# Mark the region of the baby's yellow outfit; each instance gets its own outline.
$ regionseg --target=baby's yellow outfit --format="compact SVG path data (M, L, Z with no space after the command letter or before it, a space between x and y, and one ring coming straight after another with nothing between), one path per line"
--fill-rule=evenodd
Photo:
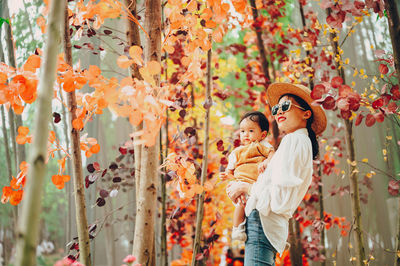
M253 184L257 179L259 174L258 171L258 165L266 159L267 159L270 154L274 150L272 146L266 141L260 142L253 142L247 145L241 146L237 148L232 151L228 158L228 164L227 169L234 171L234 177L236 181L241 181Z

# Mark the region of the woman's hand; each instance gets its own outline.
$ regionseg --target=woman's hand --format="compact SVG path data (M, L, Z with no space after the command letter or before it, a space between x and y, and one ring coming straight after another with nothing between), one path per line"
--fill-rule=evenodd
M266 159L258 165L258 170L259 174L263 173L266 169L268 165L271 160L272 157L275 152L270 152L268 158Z
M247 194L250 187L250 184L245 182L237 181L231 181L227 186L226 191L227 193L229 198L235 203L236 203L239 201L243 204L245 204L245 195Z

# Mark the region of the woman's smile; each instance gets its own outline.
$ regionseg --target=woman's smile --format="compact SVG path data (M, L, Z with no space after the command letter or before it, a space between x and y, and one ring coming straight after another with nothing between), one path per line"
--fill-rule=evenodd
M279 123L286 120L286 117L282 116L278 116L277 120L278 122Z

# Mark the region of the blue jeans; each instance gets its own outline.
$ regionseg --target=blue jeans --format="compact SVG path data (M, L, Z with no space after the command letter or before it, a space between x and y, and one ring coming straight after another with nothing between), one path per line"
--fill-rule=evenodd
M247 218L246 226L247 240L245 244L245 254L244 265L246 266L269 265L274 266L275 264L276 251L264 234L260 218L259 213L255 208Z

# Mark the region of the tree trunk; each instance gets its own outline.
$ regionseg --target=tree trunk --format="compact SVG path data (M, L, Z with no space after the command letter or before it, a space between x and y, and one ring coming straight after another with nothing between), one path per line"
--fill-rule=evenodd
M199 255L201 245L200 241L201 241L202 226L204 210L204 202L205 192L203 191L199 196L197 203L196 220L196 226L195 237L193 245L193 252L192 261L191 265L199 265L199 261L195 260L198 253ZM205 109L205 138L203 144L203 156L201 177L200 181L202 187L207 177L208 163L209 139L210 117L210 107ZM211 106L212 101L211 94L211 74L212 76L211 66L212 60L211 62L212 52L210 48L207 55L207 78L205 98L209 106Z
M67 203L67 222L66 231L65 235L67 240L66 243L68 243L72 238L72 228L73 218L72 220L73 214L72 205L73 205L72 201L73 189L71 182L67 182L65 192L66 193ZM63 124L64 134L66 145L66 149L68 153L71 153L70 142L70 137L68 133L68 116L66 111L66 107L62 104L62 114L63 120L62 118ZM71 160L67 160L66 162L67 166L67 173L68 175L72 175L72 169ZM64 103L64 99L63 92L61 89L60 94L60 98L63 103Z
M324 221L324 205L323 192L322 179L322 175L321 166L319 166L319 170L320 182L321 184L318 185L319 204L320 206L320 221ZM322 246L321 254L325 257L325 260L321 262L321 266L325 266L326 264L326 256L325 237L325 226L323 226L321 230L320 242Z
M6 43L8 55L8 64L13 67L16 67L17 64L16 64L14 48L14 42L12 32L11 25L7 23L5 23L6 31L5 30ZM20 166L21 162L26 161L25 145L16 145L17 153L17 169L19 169L19 164ZM3 14L4 18L9 19L10 19L8 6L7 1L3 0ZM19 127L22 126L22 119L21 115L16 115L15 118L15 130L18 130Z
M17 157L17 146L16 139L15 120L15 116L13 111L12 108L10 108L8 113L8 117L10 128L11 145L13 157L14 170L17 174L19 171L19 167Z
M400 249L400 198L399 196L398 203L398 221L397 228L397 248L395 264L393 265L400 266L400 255L399 257L398 252Z
M396 69L398 79L400 80L400 23L398 11L397 7L396 2L395 0L384 0L385 4L385 9L387 14L389 30L390 33L393 50L393 54L395 66L395 71Z
M141 41L139 31L139 27L134 21L127 19L127 31L126 35L127 35L128 44L131 46L137 45L137 46L141 47ZM135 198L137 199L139 194L140 184L140 179L141 157L142 149L141 145L134 145L135 169ZM137 19L137 4L136 0L125 0L125 3L128 7L130 13ZM142 77L136 64L132 64L130 68L130 74L133 79L136 78L142 81ZM134 131L139 131L143 129L143 125L141 122L138 126L134 127ZM133 227L136 228L136 222L134 222ZM134 137L134 141L138 139L138 137ZM137 214L137 208L136 211Z
M299 223L293 218L289 220L289 232L290 252L290 258L292 265L302 265L302 249L300 232L299 227Z
M46 173L46 164L48 136L48 125L51 120L51 104L53 93L54 82L56 77L57 59L57 54L59 49L61 20L62 14L62 0L52 0L48 26L46 45L44 53L44 57L40 73L40 78L38 88L37 114L34 126L34 138L29 162L30 164L25 191L24 199L22 203L22 213L19 222L17 237L17 245L16 266L36 265L36 248L38 240L41 205L44 178Z
M358 183L358 178L356 164L354 138L352 125L352 121L344 120L345 128L345 137L346 141L349 164L350 193L351 198L352 214L353 215L352 219L354 223L353 227L354 229L354 234L356 258L356 265L359 266L363 265L366 258L363 237L361 216L360 203L360 199ZM334 54L334 58L339 55L338 50L338 42L333 40L337 39L335 33L330 33L330 39ZM343 79L345 85L345 74L343 68L339 68L339 63L335 61L338 75ZM327 8L327 15L329 16L331 12L331 8Z
M266 79L267 87L271 83L271 79L269 74L269 70L268 68L269 64L267 60L266 55L265 49L262 37L262 30L260 26L256 25L257 26L254 26L256 32L257 40L257 46L260 53L260 58L263 71ZM257 9L255 0L250 0L254 23L256 21L258 17L258 11Z
M157 143L151 147L143 146L141 156L140 179L140 185L138 190L137 205L137 211L134 240L133 253L137 258L137 263L145 265L150 265L151 261L155 263L152 259L154 243L154 229L156 209L156 203L157 191L156 186L158 174L157 172L158 164L159 141L157 139ZM161 59L161 4L160 0L146 0L145 5L145 29L149 34L149 38L146 43L145 56L146 61L156 61L160 63ZM156 86L160 84L160 73L155 76Z
M70 134L72 145L73 171L74 189L76 212L76 217L80 257L80 262L87 266L91 266L90 242L89 237L87 215L86 211L85 194L81 154L80 147L80 132L72 127L72 122L76 117L76 111L77 107L76 100L75 91L67 93L68 102L68 106L70 110L69 124L71 129ZM64 48L66 63L72 67L72 57L71 44L68 19L68 0L65 0L63 8L64 10Z

